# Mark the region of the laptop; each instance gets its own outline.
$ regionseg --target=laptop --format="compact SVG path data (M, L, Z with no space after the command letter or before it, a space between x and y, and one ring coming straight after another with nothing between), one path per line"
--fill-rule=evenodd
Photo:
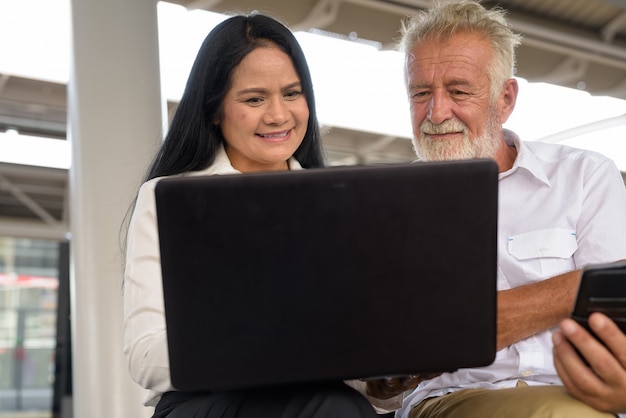
M220 391L274 385L448 371L489 364L495 359L496 331L497 165L491 160L325 168L296 171L216 176L194 176L163 179L155 186L171 379L178 391Z

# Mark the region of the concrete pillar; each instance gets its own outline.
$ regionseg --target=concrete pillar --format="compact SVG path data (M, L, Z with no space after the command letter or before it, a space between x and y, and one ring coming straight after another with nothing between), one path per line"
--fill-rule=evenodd
M70 180L71 267L70 274L73 378L73 417L78 418L135 418L151 415L152 409L141 406L143 391L130 379L122 349L122 258L120 248L120 227L142 176L162 136L163 110L160 88L156 0L72 0L72 60L68 96L69 127L68 134L73 153Z

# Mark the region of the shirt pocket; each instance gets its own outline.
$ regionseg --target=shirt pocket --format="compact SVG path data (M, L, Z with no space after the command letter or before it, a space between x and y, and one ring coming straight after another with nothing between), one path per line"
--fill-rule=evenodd
M521 234L513 235L508 238L508 253L524 265L524 270L535 280L551 277L575 269L573 256L577 249L576 230L561 228L550 228L526 232Z

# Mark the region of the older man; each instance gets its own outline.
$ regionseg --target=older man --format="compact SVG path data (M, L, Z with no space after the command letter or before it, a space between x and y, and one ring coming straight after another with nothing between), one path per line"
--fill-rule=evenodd
M503 129L502 125L514 111L519 86L513 76L516 48L521 38L511 31L501 9L487 10L476 2L463 1L437 6L418 15L404 25L402 44L406 57L406 78L414 135L414 147L419 158L428 161L480 158L494 158L499 167L498 297L497 356L491 367L464 369L425 380L406 398L398 416L407 417L601 417L613 415L600 412L568 395L553 366L551 333L570 313L579 281L580 269L589 263L603 263L626 259L626 192L619 172L612 161L596 153L547 143L521 141L514 133Z

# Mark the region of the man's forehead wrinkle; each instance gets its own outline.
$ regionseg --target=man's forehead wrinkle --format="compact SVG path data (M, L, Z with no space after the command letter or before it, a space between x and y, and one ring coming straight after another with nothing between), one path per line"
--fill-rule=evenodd
M409 64L409 69L413 70L417 69L420 77L424 77L429 79L428 82L435 78L446 81L446 83L455 84L469 84L469 80L462 75L469 69L467 65L462 65L465 61L455 59L451 57L449 59L438 61L433 66L429 59L419 60L413 62ZM423 80L413 80L417 83L420 84L427 81L422 79Z
M456 64L468 64L473 66L477 64L476 59L471 53L464 51L439 51L437 50L424 53L418 49L418 51L414 51L408 55L407 60L408 66L437 65L445 65L450 66Z

